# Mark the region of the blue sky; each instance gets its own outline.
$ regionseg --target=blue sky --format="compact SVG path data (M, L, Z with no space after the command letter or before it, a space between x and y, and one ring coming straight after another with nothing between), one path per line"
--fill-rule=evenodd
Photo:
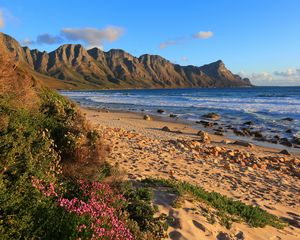
M248 76L257 85L300 85L300 0L209 0L205 1L195 0L129 0L125 1L119 0L102 1L98 0L82 1L74 1L0 0L0 30L14 37L24 45L42 50L50 51L55 49L63 43L81 43L88 47L97 46L102 48L106 51L112 48L120 48L136 56L146 53L160 55L174 62L184 65L201 65L221 59L229 69L244 76Z

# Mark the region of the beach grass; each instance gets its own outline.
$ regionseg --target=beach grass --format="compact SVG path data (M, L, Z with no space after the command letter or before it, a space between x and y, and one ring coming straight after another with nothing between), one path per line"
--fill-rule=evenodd
M277 217L258 207L259 206L254 206L248 205L238 200L228 197L216 192L209 192L205 190L199 186L193 185L187 182L170 179L154 178L147 178L141 181L147 186L158 187L168 187L174 191L175 191L181 196L185 194L189 194L193 196L195 200L203 202L207 204L217 210L217 214L220 219L221 224L230 229L231 222L238 222L242 220L252 227L264 227L268 225L279 229L283 229L287 224L285 223Z

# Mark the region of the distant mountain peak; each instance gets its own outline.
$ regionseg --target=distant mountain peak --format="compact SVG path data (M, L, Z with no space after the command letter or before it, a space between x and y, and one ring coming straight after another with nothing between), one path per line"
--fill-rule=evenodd
M106 52L98 48L86 49L80 44L65 44L50 53L45 52L41 52L37 49L31 50L27 47L22 47L12 38L5 34L0 34L0 50L10 52L12 57L28 66L39 73L48 77L46 84L51 85L56 85L49 82L49 76L54 81L58 81L57 85L62 86L61 88L160 88L193 87L229 87L252 86L249 79L243 79L239 76L232 73L226 68L224 62L220 60L199 67L190 65L188 66L182 66L172 63L168 60L158 55L144 54L137 58L122 49L112 49Z

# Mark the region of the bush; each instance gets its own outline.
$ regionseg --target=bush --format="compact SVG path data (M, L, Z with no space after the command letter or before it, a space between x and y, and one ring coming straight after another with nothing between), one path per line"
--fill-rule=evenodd
M7 102L0 105L0 115L6 117L7 121L6 126L1 128L0 137L0 230L0 234L3 239L37 238L43 236L62 234L60 235L63 236L73 231L68 231L72 226L72 222L69 215L61 214L61 210L50 200L39 193L32 185L32 176L37 177L46 183L51 183L55 184L59 181L57 177L61 172L59 155L54 149L54 143L49 137L49 133L43 130L43 116L38 113L34 113L21 109L11 108ZM56 228L57 224L62 227L57 230ZM57 219L58 211L61 217Z

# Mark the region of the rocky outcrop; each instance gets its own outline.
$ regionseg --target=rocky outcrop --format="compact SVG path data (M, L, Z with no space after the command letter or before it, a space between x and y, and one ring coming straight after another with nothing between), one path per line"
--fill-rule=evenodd
M191 66L182 66L174 64L160 56L146 54L137 58L122 50L115 49L105 52L97 48L86 50L82 45L76 44L66 44L49 53L40 51L35 49L31 50L27 47L21 47L16 40L5 34L0 34L0 38L1 50L9 51L16 60L27 64L31 69L36 71L41 74L57 79L67 84L73 88L81 88L84 84L85 88L161 88L194 87L246 87L251 86L249 79L243 79L239 76L232 73L227 69L221 60L201 67Z

